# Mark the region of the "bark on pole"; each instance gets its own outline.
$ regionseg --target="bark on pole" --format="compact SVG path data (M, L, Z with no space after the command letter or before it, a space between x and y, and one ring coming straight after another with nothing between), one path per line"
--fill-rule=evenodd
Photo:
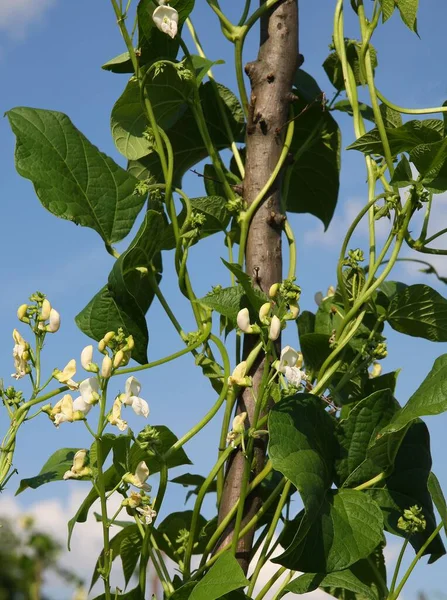
M244 198L249 207L268 180L276 165L281 154L289 113L292 85L298 64L298 0L281 0L262 17L260 27L260 47L257 60L246 65L246 72L251 82L251 94L247 127L245 176L244 183ZM252 278L253 284L267 293L271 285L282 280L282 251L281 242L283 218L280 208L280 178L278 178L253 218L248 235L246 254L246 271ZM241 452L234 452L228 463L219 514L219 523L239 498L245 459ZM239 541L237 559L246 574L248 568L254 533L254 529ZM254 412L254 403L251 389L246 389L237 402L237 412L247 411L249 428ZM252 472L252 478L261 471L265 463L266 443L257 439ZM243 526L256 514L261 505L261 499L255 492L246 499ZM263 361L259 361L251 372L255 396L263 371ZM248 355L255 341L253 336L246 336L244 340L244 356ZM222 548L232 541L232 525L218 545ZM266 0L260 0L261 6Z

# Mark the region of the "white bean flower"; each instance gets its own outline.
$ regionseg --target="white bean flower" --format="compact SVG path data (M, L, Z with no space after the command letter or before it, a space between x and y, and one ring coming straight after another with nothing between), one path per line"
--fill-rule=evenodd
M303 358L301 353L296 351L288 345L282 349L279 362L277 368L279 372L284 374L288 381L295 386L299 387L304 375L300 368L303 363Z
M143 460L137 466L134 474L130 473L126 473L123 477L123 481L132 485L147 492L150 492L152 488L146 481L149 476L149 469L147 465Z
M79 385L79 389L81 396L75 399L73 403L73 409L77 411L82 411L86 415L90 410L92 406L98 402L100 397L99 392L99 383L96 377L92 377L82 381Z
M147 418L150 412L149 407L147 402L139 396L141 389L141 384L133 375L126 380L125 387L125 392L119 396L120 401L127 406L131 406L135 413L140 416Z
M152 16L154 23L159 30L173 38L176 36L178 29L178 22L179 16L177 11L173 8L169 6L164 6L165 2L160 0L160 5L155 9Z
M154 519L157 514L158 513L149 506L147 505L143 507L137 507L135 510L141 514L141 517L146 525L148 525L152 523Z

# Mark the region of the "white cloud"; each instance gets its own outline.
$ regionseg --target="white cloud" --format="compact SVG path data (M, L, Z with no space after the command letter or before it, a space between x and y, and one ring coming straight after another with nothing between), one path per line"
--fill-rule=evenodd
M99 510L99 504L95 503L90 510L87 522L76 525L71 542L71 552L67 551L67 522L75 514L86 494L86 488L82 491L78 489L71 493L66 503L59 499L52 499L25 506L15 497L5 494L0 497L0 517L8 517L13 523L17 523L20 516L26 514L34 517L36 529L52 535L62 546L63 550L60 561L61 566L73 571L79 576L84 579L88 588L96 561L103 546L102 537L102 525L95 520L93 513ZM46 581L46 590L49 595L55 597L62 587L62 581L54 575L50 575ZM118 559L112 575L112 586L118 585L121 589L124 587L121 572L121 565ZM109 514L114 514L120 502L120 498L116 496L109 501ZM93 589L91 597L93 598L101 592L101 581ZM112 537L120 529L112 528L111 533ZM63 583L63 589L67 591L67 584ZM64 591L64 598L69 598Z
M44 13L54 4L56 0L0 0L0 29L8 33L11 37L18 38L22 38L29 29L32 24L41 19Z
M364 199L352 198L343 203L341 214L336 214L332 220L328 229L325 233L321 223L317 223L315 227L306 231L304 235L305 243L316 244L320 246L340 247L349 226L354 220L365 205ZM386 217L376 222L376 235L378 239L382 239L388 234L390 226L390 222ZM368 231L368 219L366 214L356 228L355 235L364 238Z

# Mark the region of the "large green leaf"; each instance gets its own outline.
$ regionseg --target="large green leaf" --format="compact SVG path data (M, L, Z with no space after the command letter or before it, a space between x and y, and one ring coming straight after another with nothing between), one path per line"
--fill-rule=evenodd
M385 468L392 467L394 455L391 451L389 455L390 464L377 466L368 456L368 447L374 443L380 430L389 423L399 406L390 390L379 390L366 398L356 403L351 410L347 419L340 420L337 424L336 432L340 447L340 454L336 462L336 470L339 484L348 487L355 487L371 479Z
M57 216L72 221L76 224L92 228L97 231L108 246L124 238L130 231L139 212L144 204L145 198L134 193L137 180L94 146L72 123L66 115L58 112L30 108L20 107L8 111L7 115L17 139L15 158L19 174L31 180L38 196L44 207Z
M284 181L285 205L288 212L309 213L320 219L327 228L332 218L338 198L341 144L341 135L338 125L330 113L324 109L321 101L309 105L304 98L294 103L295 114L298 115L295 121L295 129L290 151L293 156L293 163L289 166Z
M245 577L243 572L236 559L230 552L225 552L216 562L194 588L188 600L217 600L226 594L238 589L245 587L249 583Z
M417 284L407 287L402 291L395 294L389 306L387 320L393 329L411 336L424 338L432 341L447 342L447 300L431 287L423 284Z
M148 128L149 124L140 96L140 86L136 78L131 78L128 83L123 93L114 105L111 115L111 122L112 136L119 151L130 160L136 160L150 153L152 145L145 134ZM145 88L158 124L162 129L167 129L174 125L185 111L193 90L191 82L180 78L176 69L172 64L166 63L156 76L148 76Z
M78 450L78 448L61 448L51 455L42 468L38 475L28 478L22 479L15 495L17 495L28 488L36 489L41 486L50 482L63 480L63 476L65 472L71 469L74 456Z
M363 494L353 490L331 490L334 471L334 462L337 451L333 420L323 408L319 399L309 394L298 394L278 402L269 414L269 453L274 469L279 471L291 481L299 491L306 510L286 526L282 541L287 550L273 561L291 569L326 573L345 569L355 562L369 555L381 541L383 523L380 509ZM362 522L368 523L367 529L358 525Z
M267 295L260 289L254 286L252 278L247 274L243 270L237 263L230 263L223 259L221 260L227 268L235 275L237 281L243 289L252 309L256 315L263 304L268 301Z
M401 410L397 412L390 424L381 433L397 431L405 427L414 420L422 416L435 415L439 414L447 410L447 353L436 359L432 369L423 382Z
M391 151L394 156L403 152L410 152L420 144L428 144L440 141L443 137L444 125L443 120L427 119L423 121L413 120L406 123L400 127L386 129ZM354 143L347 147L347 149L354 149L367 154L377 154L384 155L384 151L379 132L377 129L373 129L357 139Z
M381 508L383 513L386 529L396 535L405 537L405 532L398 528L397 523L404 510L416 505L422 508L427 525L424 532L413 534L410 538L410 542L417 552L436 528L436 523L431 496L428 487L428 480L431 470L432 461L430 451L430 442L428 429L422 421L416 420L409 428L401 444L394 462L394 472L384 481L367 491ZM445 553L441 538L437 536L423 554L431 554L431 563Z
M285 552L271 561L291 569L307 572L329 573L344 570L360 560L369 556L383 539L383 517L378 504L361 491L343 489L338 491L328 490L317 515L309 528L306 516L301 513L292 521L287 524L284 530L282 544L287 546Z
M134 335L135 347L132 353L132 358L141 364L147 363L147 347L149 338L145 315L153 299L154 294L149 282L148 273L154 258L162 244L164 226L164 220L162 215L156 211L148 210L135 238L129 247L119 258L115 263L109 276L108 283L76 317L76 322L81 330L95 340L100 340L108 330L116 330L121 326L126 333Z
M302 594L310 592L320 588L329 593L333 588L351 592L366 600L377 600L377 597L371 589L361 581L348 569L343 571L327 574L306 573L300 576L287 585L280 597L284 596L288 592L295 594Z
M142 541L141 535L137 525L130 523L118 532L110 541L110 548L113 561L120 555L122 561L125 577L126 587L134 570L138 560L141 549ZM90 585L90 590L100 577L99 569L104 563L104 550L102 550L97 560ZM132 546L134 549L132 552Z
M177 186L181 186L181 180L185 172L197 163L209 155L202 138L195 119L189 108L178 121L174 127L166 132L172 144L174 156L174 179ZM200 99L211 138L215 146L219 150L230 147L231 141L228 137L216 99L214 87L209 81L200 86L199 91ZM231 91L221 84L217 84L218 93L223 101L224 108L235 140L242 141L245 121L242 109L237 99ZM152 178L156 181L162 181L162 173L158 155L154 152L138 161L130 161L128 170L139 179Z

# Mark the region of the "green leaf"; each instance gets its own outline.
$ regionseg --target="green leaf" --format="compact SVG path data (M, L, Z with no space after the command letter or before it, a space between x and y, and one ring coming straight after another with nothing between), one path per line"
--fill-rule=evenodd
M315 314L309 311L303 311L299 316L296 321L297 323L300 341L302 336L311 333L315 332Z
M336 205L338 196L341 147L341 135L338 125L329 111L325 110L321 102L308 105L305 100L301 99L294 103L294 112L298 116L295 121L295 129L290 150L293 156L293 164L288 167L283 188L285 196L285 204L288 211L296 213L309 213L320 219L327 228L332 218ZM300 189L300 194L296 194L296 189Z
M396 389L397 379L401 369L395 371L381 375L377 377L370 378L366 383L365 390L368 395L380 390L390 390L393 395Z
M306 367L314 371L318 371L331 353L332 350L329 344L329 335L318 333L310 333L308 334L300 335L300 346Z
M133 193L137 180L94 146L72 123L66 115L52 111L22 107L9 110L7 115L17 139L15 156L17 172L24 177L32 181L39 199L45 208L58 217L72 221L76 224L91 228L98 232L106 244L110 245L124 238L130 231L146 199Z
M294 86L300 98L303 98L307 103L312 102L321 98L322 91L320 87L314 78L308 73L302 69L298 69L295 75L294 82Z
M162 215L155 211L149 210L146 214L143 222L130 246L119 258L115 263L109 276L108 283L75 318L78 327L90 337L98 341L109 331L122 327L127 334L132 334L136 346L132 352L132 358L141 364L147 364L147 347L149 339L145 315L154 297L152 287L149 282L148 271L162 244L164 221Z
M119 553L121 557L124 579L126 588L131 578L134 573L140 557L142 546L142 539L139 530L135 535L126 537L122 542L119 549Z
M194 588L188 600L216 600L228 593L244 587L249 583L245 577L243 572L236 559L230 552L226 552L221 556Z
M413 180L413 177L410 164L408 160L404 154L400 161L396 166L393 176L390 182L392 185L396 185L399 187L405 187L410 186Z
M99 497L96 490L93 486L92 488L84 500L81 504L73 518L68 523L68 540L67 542L68 550L70 550L70 544L73 531L77 522L85 522L87 519L89 510L92 505ZM104 474L104 484L106 491L109 491L115 487L119 482L121 478L118 474L114 466L113 465L107 469Z
M181 187L181 179L186 171L209 155L203 141L195 119L189 108L178 121L174 127L166 132L172 144L174 157L174 183L177 187ZM199 95L211 138L217 150L221 150L230 147L231 141L228 137L216 99L214 89L210 82L206 82L199 87ZM223 101L224 108L235 140L242 143L245 124L245 118L241 107L235 95L227 88L221 84L217 84L218 93ZM128 170L139 179L153 179L159 182L162 178L162 172L158 155L154 151L139 161L130 161Z
M133 66L130 57L129 52L125 52L104 63L101 68L107 71L120 74L127 73L133 73Z
M387 136L390 144L391 153L395 155L405 152L410 152L420 144L428 144L440 141L443 137L444 124L442 120L427 119L423 121L413 120L406 123L400 127L390 128L386 129ZM373 129L357 139L354 143L347 147L347 149L354 149L367 154L375 154L384 155L383 147L378 129Z
M342 419L337 423L336 432L340 447L340 454L335 463L339 486L355 487L371 479L387 467L392 467L394 457L392 453L389 458L391 464L377 466L368 456L368 448L376 439L378 434L389 422L399 407L390 390L379 390L355 404L351 410L347 419Z
M38 475L30 478L22 479L15 495L17 495L28 488L36 489L41 486L50 482L63 480L63 476L66 471L70 470L73 464L73 460L74 456L79 449L77 448L61 448L51 455L42 468Z
M380 104L380 112L386 128L392 128L401 127L403 124L402 118L400 113L384 104Z
M179 484L186 488L191 487L194 489L189 490L186 496L185 503L186 504L189 498L193 495L197 495L201 487L205 480L205 476L187 473L170 480L173 483ZM215 493L217 488L216 481L213 482L207 489L206 493Z
M425 379L403 408L397 412L394 418L391 422L381 433L394 432L405 427L414 420L422 416L435 415L439 414L447 410L447 353L436 359L432 369Z
M284 531L284 536L287 541L294 535L294 539L283 554L271 560L293 570L308 572L330 573L344 570L360 560L369 556L382 541L383 531L383 518L379 506L363 492L347 489L337 490L329 490L319 509L319 513L309 529L307 528L306 517L301 514L293 521L287 524Z
M437 477L433 472L431 472L428 479L428 488L433 501L443 522L445 531L447 534L447 504L441 487Z
M111 115L111 126L113 139L118 150L129 160L137 160L150 153L154 146L145 135L149 126L145 111L141 101L140 85L135 78L131 78L122 94L113 107ZM171 63L165 63L156 75L146 77L145 91L151 103L154 114L158 124L161 128L168 129L174 125L184 113L193 91L192 83L179 77L177 69Z
M330 589L335 588L348 591L358 595L366 600L377 600L377 596L368 586L363 583L349 570L346 570L338 572L326 574L307 573L300 576L287 585L282 596L289 592L296 594L302 594L316 590L318 587L329 593Z
M380 0L380 2L382 9L382 20L384 24L390 17L391 17L394 12L396 5L395 0Z
M380 511L374 502L365 502L366 496L353 490L342 490L335 493L331 488L334 471L334 461L337 451L333 421L315 396L308 394L296 394L277 403L269 414L269 454L275 470L279 471L293 483L301 495L305 508L305 513L300 515L286 527L285 540L286 551L273 561L292 569L310 572L328 572L345 569L355 562L369 555L380 542L382 533L382 519ZM359 527L360 522L369 524L369 528Z
M351 116L353 116L353 112L351 104L349 100L345 99L337 102L333 105L332 110L337 110L341 112L345 112ZM375 123L375 118L373 109L370 106L363 103L359 103L358 108L363 118Z
M145 461L151 474L158 473L161 469L162 464L160 459L152 453L140 447L138 443L140 436L146 430L142 430L137 438L137 442L130 449L129 460L130 469L133 473L140 461ZM164 425L155 425L151 427L158 433L158 443L157 448L158 456L164 455L178 440L174 433ZM174 468L179 466L192 464L182 447L181 448L174 453L170 455L167 461L167 465L168 469Z
M430 191L434 193L441 193L447 190L447 139L427 144L421 144L412 149L410 155L410 159L414 164L422 177L421 183Z
M158 545L163 552L176 563L178 563L181 551L184 547L184 543L179 541L180 534L191 531L191 526L193 510L181 512L174 512L170 514L157 526L156 537ZM207 524L207 520L201 515L198 516L197 526L198 538L193 549L193 554L201 554L204 550L209 537L205 535L205 528Z
M417 284L408 287L394 296L389 306L387 319L392 328L401 333L438 342L447 342L447 300L431 287L421 284Z
M248 300L241 285L233 286L234 287L224 288L216 287L202 298L198 302L219 313L231 320L234 323L236 323L237 313L245 306L247 306Z
M123 594L114 594L113 596L113 600L141 600L141 590L139 586L138 586L132 590ZM101 594L101 595L96 597L94 600L107 600L105 594Z
M355 82L357 86L367 85L366 76L361 67L362 63L360 59L361 53L361 43L356 40L351 39L345 40L346 52L346 58L353 71ZM338 91L343 91L345 87L342 66L338 55L334 50L323 63L323 67L328 77L332 84ZM374 71L378 64L376 51L372 45L369 46L373 71Z
M417 15L419 4L419 0L400 0L394 4L396 4L399 10L402 19L405 24L412 31L418 34L417 29Z
M110 548L113 561L119 556L121 557L126 585L126 587L135 569L141 551L142 539L137 525L130 522L128 526L120 530L115 536L110 539ZM100 577L99 569L104 563L104 550L102 550L97 560L90 585L90 590Z
M428 429L423 421L417 420L408 430L402 442L394 462L394 471L384 482L366 491L382 509L387 531L404 538L407 534L397 527L397 523L404 510L416 505L422 508L427 525L424 532L413 534L410 538L410 542L417 553L436 528L436 522L430 493L427 486L432 463L430 451L430 442ZM437 536L423 554L432 554L430 562L434 562L438 558L445 553L441 538Z
M196 85L200 85L205 77L213 66L225 64L225 61L220 59L213 61L205 57L197 55L191 55L191 57L195 71L195 79Z
M242 287L253 310L257 314L262 305L269 300L268 296L261 290L254 287L251 277L243 271L239 265L235 263L228 263L226 260L222 259L222 261L227 268L234 274L238 282Z

